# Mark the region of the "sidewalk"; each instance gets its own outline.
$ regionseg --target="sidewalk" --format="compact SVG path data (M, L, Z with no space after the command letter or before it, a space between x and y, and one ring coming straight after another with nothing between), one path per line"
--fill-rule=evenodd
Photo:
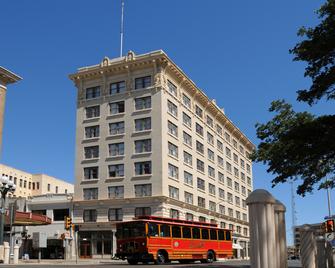
M48 265L46 264L55 265L62 265L66 264L73 265L81 265L100 264L118 264L127 263L127 261L122 260L102 259L79 259L78 257L78 261L74 260L54 259L43 259L39 262L37 259L23 260L19 260L18 266L19 265L31 264L40 265Z

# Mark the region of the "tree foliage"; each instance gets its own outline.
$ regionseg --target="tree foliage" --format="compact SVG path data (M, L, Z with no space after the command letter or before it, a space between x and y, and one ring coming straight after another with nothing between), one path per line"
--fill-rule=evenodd
M298 186L297 193L303 195L314 190L317 185L319 189L335 187L335 115L328 115L316 116L306 112L295 112L291 105L282 100L272 102L269 111L277 114L268 123L256 125L257 135L261 142L258 146L257 151L253 153L252 159L269 165L268 171L276 175L272 182L273 186L294 179L300 178L303 182ZM335 99L335 0L329 0L317 11L321 23L313 28L302 27L297 34L305 39L299 43L290 51L294 56L294 61L303 61L307 63L305 70L305 77L311 78L312 82L310 88L297 91L297 100L313 105L317 103L322 97L331 102ZM328 175L328 181L324 180Z

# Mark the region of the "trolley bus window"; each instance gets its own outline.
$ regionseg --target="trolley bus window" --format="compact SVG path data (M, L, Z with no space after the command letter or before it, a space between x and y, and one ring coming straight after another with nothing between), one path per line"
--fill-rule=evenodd
M200 229L198 228L192 228L192 235L193 239L200 239Z
M160 224L160 236L163 237L170 237L170 226L166 224L162 224L161 226Z
M224 235L224 230L218 230L218 239L221 240L225 240Z
M148 236L158 236L158 225L155 223L148 223Z
M183 227L183 238L191 238L191 228L189 227Z
M231 232L230 231L226 231L226 240L231 240Z
M181 228L178 226L172 226L172 237L177 238L181 238Z
M201 229L202 237L202 239L207 239L205 240L209 239L209 230L207 229Z
M217 240L217 230L213 229L210 229L210 239L213 240Z
M128 223L119 225L117 228L117 232L118 238L123 238L140 237L144 237L145 235L145 226L143 222L131 222L133 223Z

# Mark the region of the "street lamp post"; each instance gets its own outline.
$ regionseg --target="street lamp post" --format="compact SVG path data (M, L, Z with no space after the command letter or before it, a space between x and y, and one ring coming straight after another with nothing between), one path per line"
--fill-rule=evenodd
M8 179L8 176L2 175L4 176L0 177L0 191L1 199L0 218L0 245L3 245L4 239L4 233L5 217L5 213L6 211L5 206L5 202L6 196L8 192L12 193L15 191L16 187L16 186L12 181Z

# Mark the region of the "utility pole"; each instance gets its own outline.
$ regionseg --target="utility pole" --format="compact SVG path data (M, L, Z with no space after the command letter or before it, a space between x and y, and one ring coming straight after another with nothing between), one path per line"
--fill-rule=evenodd
M120 57L122 57L123 51L123 40L124 24L124 0L121 0L121 19L120 36Z

